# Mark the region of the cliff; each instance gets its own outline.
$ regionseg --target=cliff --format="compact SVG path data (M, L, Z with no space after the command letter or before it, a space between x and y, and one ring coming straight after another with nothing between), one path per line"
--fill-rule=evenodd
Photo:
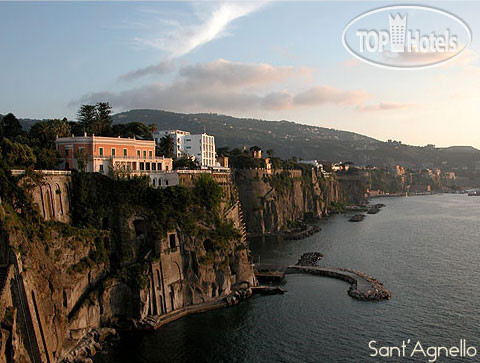
M247 169L237 170L235 174L235 183L238 188L239 196L245 216L245 221L248 233L255 234L277 233L288 229L298 221L324 217L342 204L361 201L363 197L363 185L356 182L340 184L334 175L325 176L309 167L303 170L269 171L262 169Z
M245 215L245 220L248 233L253 234L260 234L277 233L288 229L298 221L324 217L337 208L342 204L357 203L363 201L364 185L358 180L344 180L340 183L334 175L324 175L310 168L304 168L303 170L269 171L262 169L249 169L237 170L235 174L235 182L238 188L239 196Z
M0 208L0 234L1 282L0 309L1 333L0 362L37 362L75 361L94 354L100 342L113 331L105 327L128 329L139 327L148 317L169 316L192 306L221 301L240 290L248 291L255 281L248 254L235 188L229 181L221 185L201 176L190 189L179 186L166 189L152 189L146 180L114 180L94 174L77 174L50 177L26 176L19 181L12 178L13 199L3 199Z

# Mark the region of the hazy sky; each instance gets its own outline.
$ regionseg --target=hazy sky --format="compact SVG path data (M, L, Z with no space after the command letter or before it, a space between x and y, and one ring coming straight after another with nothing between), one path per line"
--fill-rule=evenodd
M358 62L342 46L342 32L348 22L363 12L383 6L398 4L394 2L251 2L204 2L120 2L110 3L74 2L0 2L0 83L0 113L12 112L23 118L40 118L67 117L73 120L80 103L109 101L116 112L136 108L152 108L183 112L216 112L232 115L276 120L285 119L315 125L359 132L382 140L393 139L416 145L431 143L441 146L470 144L480 149L480 60L478 56L480 25L480 2L450 2L420 3L447 10L464 20L472 29L473 41L468 50L447 65L416 71L387 70Z

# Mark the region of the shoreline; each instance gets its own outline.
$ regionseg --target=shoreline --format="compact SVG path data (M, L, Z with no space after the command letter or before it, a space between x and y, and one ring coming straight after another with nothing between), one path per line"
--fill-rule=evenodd
M316 223L307 223L305 229L299 231L281 232L277 232L255 233L247 233L247 238L252 238L273 237L281 237L285 240L300 240L308 237L314 234L318 233L323 229ZM323 220L324 218L320 219Z

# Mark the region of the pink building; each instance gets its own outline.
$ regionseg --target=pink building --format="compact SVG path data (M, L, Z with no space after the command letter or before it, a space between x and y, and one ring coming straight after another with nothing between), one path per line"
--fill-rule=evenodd
M151 140L140 140L132 138L89 136L86 135L82 136L77 136L58 138L56 140L56 147L62 157L62 161L60 168L65 170L78 169L83 165L86 172L98 172L107 175L149 175L153 186L165 186L178 184L178 175L175 182L173 172L173 163L171 158L159 157L155 156L155 141Z

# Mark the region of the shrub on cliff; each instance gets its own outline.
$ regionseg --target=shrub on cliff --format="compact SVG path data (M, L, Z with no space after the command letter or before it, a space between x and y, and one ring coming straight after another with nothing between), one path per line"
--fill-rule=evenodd
M213 179L211 175L205 174L199 177L195 182L193 193L196 200L200 206L204 207L208 210L217 211L222 199L222 190L219 184Z

